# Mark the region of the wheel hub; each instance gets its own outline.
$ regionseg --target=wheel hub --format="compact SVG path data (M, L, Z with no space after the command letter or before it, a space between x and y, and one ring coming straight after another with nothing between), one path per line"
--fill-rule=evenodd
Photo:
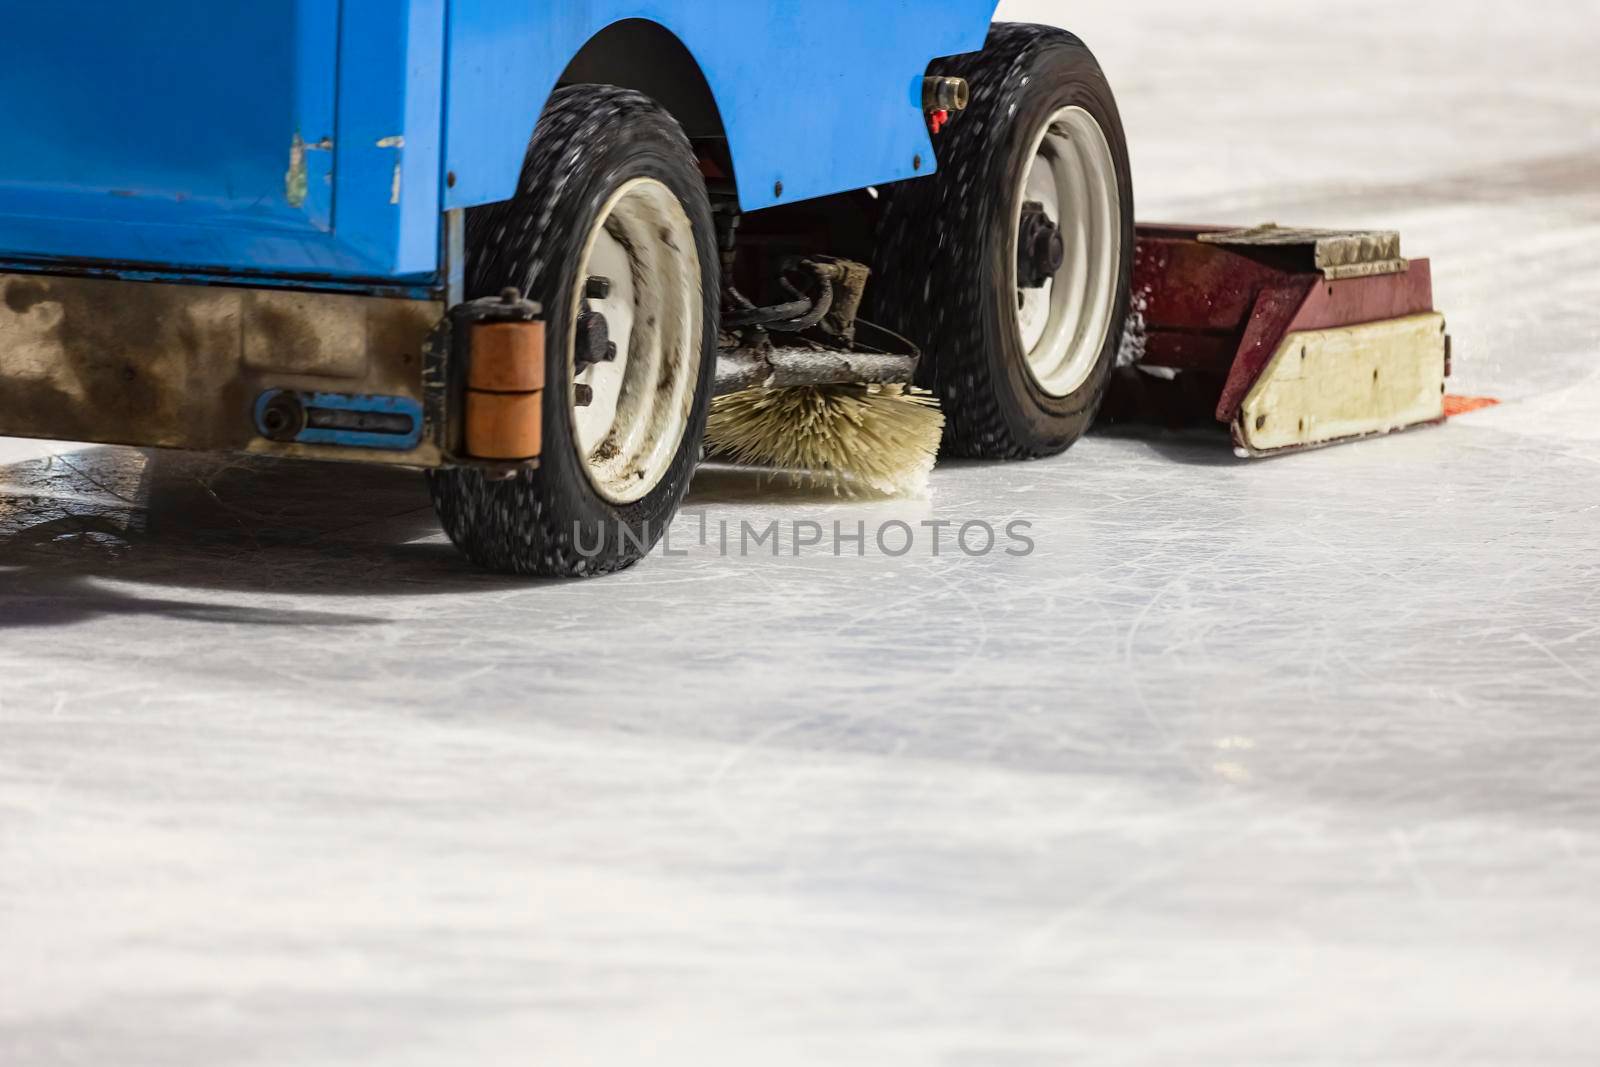
M1018 249L1018 286L1024 289L1040 289L1061 270L1066 258L1066 246L1059 227L1050 218L1043 204L1031 201L1023 205L1019 226Z

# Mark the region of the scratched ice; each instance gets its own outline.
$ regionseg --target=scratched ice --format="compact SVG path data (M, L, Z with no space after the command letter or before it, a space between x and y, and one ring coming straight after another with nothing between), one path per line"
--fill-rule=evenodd
M1056 9L1099 50L1123 99L1144 218L1397 227L1434 268L1457 342L1458 390L1510 401L1445 429L1255 466L1208 438L1096 436L1058 462L943 468L927 504L864 505L783 496L727 471L700 480L668 557L604 583L528 585L475 574L453 561L412 475L0 443L0 1064L1015 1064L1582 1064L1600 1047L1600 482L1600 90L1592 3L1222 4L1085 2ZM1030 521L1031 556L819 551L723 555L714 531L777 520L834 523ZM1049 18L1052 5L1015 3L1008 14Z

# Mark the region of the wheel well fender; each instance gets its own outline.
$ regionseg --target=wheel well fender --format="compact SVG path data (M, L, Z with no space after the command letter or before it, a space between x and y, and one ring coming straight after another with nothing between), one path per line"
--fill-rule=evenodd
M692 141L703 142L719 166L727 169L730 182L734 177L731 158L725 147L727 133L715 96L699 62L676 34L658 23L642 18L631 18L612 23L589 39L569 62L558 79L558 85L593 83L613 85L637 91L655 100L677 120Z

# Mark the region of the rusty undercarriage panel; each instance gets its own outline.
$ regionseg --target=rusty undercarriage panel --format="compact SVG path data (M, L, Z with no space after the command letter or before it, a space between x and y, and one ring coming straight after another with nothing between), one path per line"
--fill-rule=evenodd
M435 433L425 432L414 450L391 451L268 441L259 431L252 411L258 397L272 389L402 398L424 404L424 343L444 308L430 301L39 275L0 275L0 435L201 450L241 450L276 455L427 466L441 463Z

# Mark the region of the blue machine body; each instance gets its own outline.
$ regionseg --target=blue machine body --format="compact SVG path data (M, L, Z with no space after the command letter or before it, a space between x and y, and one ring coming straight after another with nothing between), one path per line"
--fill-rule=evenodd
M920 101L921 78L931 59L981 48L996 0L262 0L253 4L198 0L59 0L13 6L0 42L0 204L0 262L12 269L87 269L120 275L428 293L442 285L442 213L508 198L514 190L526 144L545 101L586 45L622 24L643 25L689 55L710 93L731 154L741 204L746 211L930 173L935 163Z

